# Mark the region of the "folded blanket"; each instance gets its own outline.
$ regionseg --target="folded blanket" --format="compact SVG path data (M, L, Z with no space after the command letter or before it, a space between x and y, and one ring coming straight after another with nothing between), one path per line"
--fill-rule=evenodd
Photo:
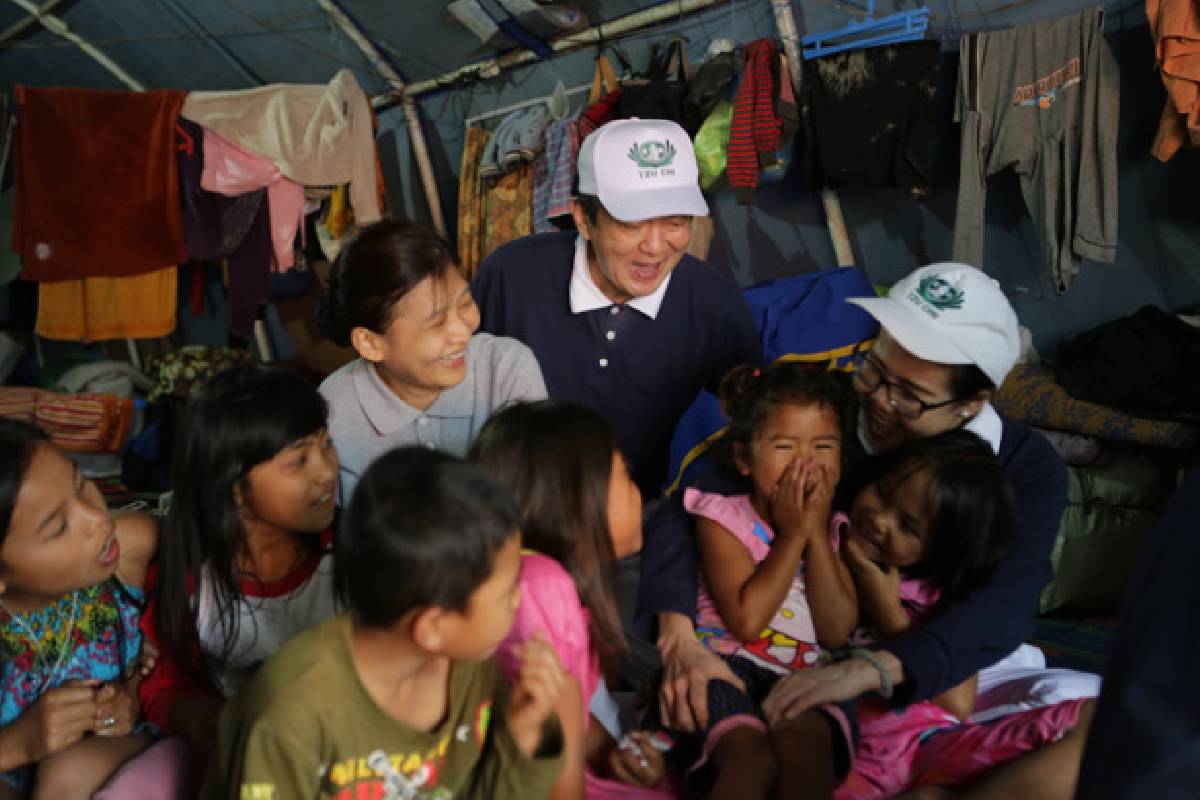
M17 189L12 249L22 256L22 277L36 281L61 281L92 277L125 277L158 270L186 259L182 228L174 150L174 124L187 93L179 91L128 92L18 86L16 92L18 119L15 154Z

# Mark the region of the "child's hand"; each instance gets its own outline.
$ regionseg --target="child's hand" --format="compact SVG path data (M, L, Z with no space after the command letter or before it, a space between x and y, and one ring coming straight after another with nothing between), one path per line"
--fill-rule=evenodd
M73 681L63 686L49 690L17 717L12 726L21 728L23 734L19 739L23 744L25 763L34 764L72 745L93 729L96 705L94 683Z
M653 745L650 733L643 731L635 731L622 738L618 745L609 751L608 764L610 771L617 779L625 784L650 788L656 786L662 779L665 772L665 765L661 752Z
M96 692L96 703L92 729L96 735L104 737L118 737L130 735L140 714L138 695L138 689L141 679L140 673L129 680L101 685Z
M819 535L827 526L831 508L833 490L832 479L825 465L794 460L785 467L772 498L771 509L772 519L778 535L803 536Z
M886 566L877 564L866 557L858 543L849 537L842 547L843 556L859 592L877 603L890 602L899 603L901 576L899 570L893 566Z
M142 678L149 676L157 664L159 653L157 649L152 643L144 639L139 655L138 664L138 671Z
M565 681L565 673L554 650L547 644L544 634L539 631L522 646L520 673L514 685L508 718L509 729L518 746L526 756L532 757L540 744L543 724L552 712Z

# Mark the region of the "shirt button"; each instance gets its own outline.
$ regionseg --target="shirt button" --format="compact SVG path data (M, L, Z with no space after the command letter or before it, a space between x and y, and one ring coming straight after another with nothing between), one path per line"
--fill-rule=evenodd
M608 359L606 358L602 358L600 359L599 360L599 366L603 368L608 366Z
M612 306L610 310L610 314L616 316L619 312L619 307L614 305L615 306Z
M606 333L606 337L609 341L614 340L616 335L615 333L616 332L611 330Z
M417 423L420 425L424 425L428 423L428 419L427 418L422 416L417 419Z

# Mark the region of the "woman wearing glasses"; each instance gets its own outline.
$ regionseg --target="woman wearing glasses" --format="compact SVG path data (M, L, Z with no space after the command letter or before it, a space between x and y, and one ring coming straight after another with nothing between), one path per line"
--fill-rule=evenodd
M870 454L890 449L905 441L961 427L976 433L995 450L1018 503L1019 523L1006 557L984 585L928 620L883 643L871 659L857 658L793 674L777 683L764 708L771 718L804 722L803 711L820 704L855 698L866 692L894 687L893 698L900 704L933 697L1012 653L1032 632L1041 589L1051 577L1050 554L1068 494L1065 465L1044 438L1027 427L1000 417L989 401L1019 356L1017 317L996 281L965 264L943 263L920 268L896 284L887 297L850 299L880 321L881 330L874 348L860 359L853 381L860 403L858 441L847 443L847 475ZM689 533L666 508L647 531L638 615L656 619L664 672L660 701L665 715L685 728L706 719L706 685L715 676L728 679L696 643L687 608L678 601L690 581L694 597L695 566L678 542ZM814 739L830 736L813 722Z

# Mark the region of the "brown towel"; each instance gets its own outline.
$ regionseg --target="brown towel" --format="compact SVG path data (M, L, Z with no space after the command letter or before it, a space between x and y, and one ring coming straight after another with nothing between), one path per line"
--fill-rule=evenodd
M18 118L15 156L17 192L12 248L22 257L22 277L36 281L59 281L95 277L125 277L155 270L187 260L183 237L175 153L174 124L187 93L179 91L127 92L17 86L16 97Z

